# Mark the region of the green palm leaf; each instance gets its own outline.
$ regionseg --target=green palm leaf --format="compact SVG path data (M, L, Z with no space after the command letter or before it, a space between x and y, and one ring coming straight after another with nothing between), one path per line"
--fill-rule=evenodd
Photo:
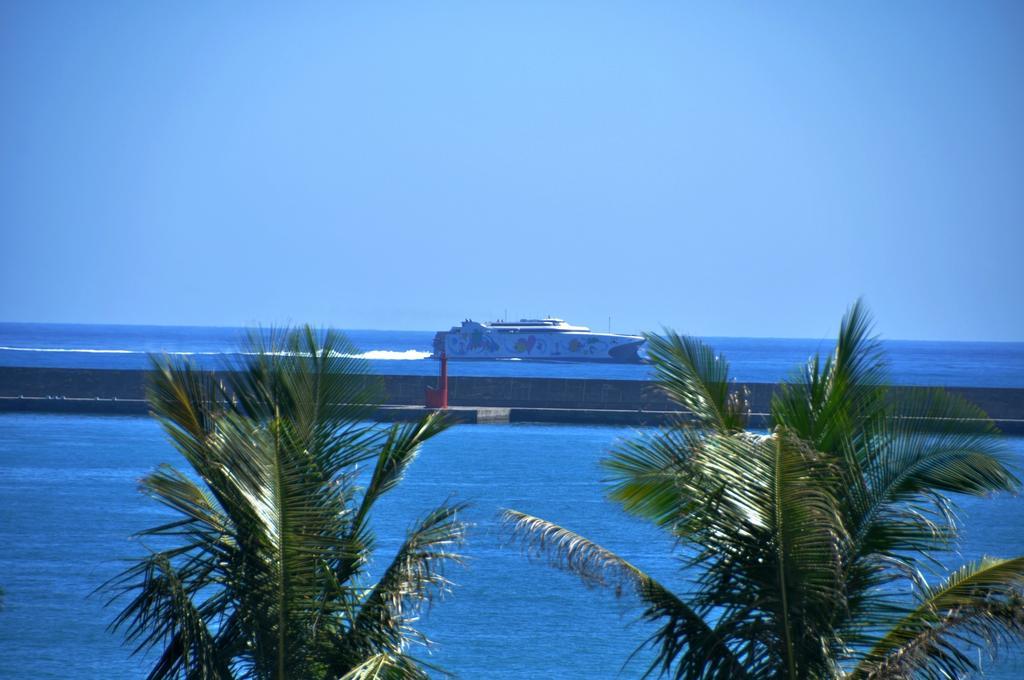
M414 677L419 677L418 669L411 665L407 658L388 653L380 653L372 656L339 678L339 680L403 680Z
M770 535L774 538L778 599L768 597L777 609L775 619L780 627L787 675L791 678L821 675L830 670L834 661L825 652L828 648L827 640L834 635L828 624L834 617L833 607L840 605L845 597L841 558L847 537L835 496L835 479L821 463L815 451L806 448L798 439L781 435L775 437L771 502L773 519Z
M603 466L609 472L610 496L628 512L651 521L674 534L685 565L694 575L694 589L681 598L660 587L623 559L558 526L510 510L505 517L533 549L591 584L630 584L648 606L647 616L664 624L654 639L661 674L704 678L723 653L753 678L844 677L852 666L856 677L957 677L976 668L966 650L998 641L1021 641L1024 616L1020 560L989 562L956 572L944 585L929 589L921 572L941 567L934 553L956 545L955 494L979 495L1020 489L1006 450L988 416L959 397L937 390L887 388L885 362L865 307L859 300L845 315L834 351L827 357L814 356L772 399L773 434L766 436L743 432L739 396L729 392L727 363L699 341L678 336L650 337L652 359L661 388L695 417L617 446ZM896 582L908 582L922 593L919 605L909 611Z
M387 439L382 444L369 485L363 492L363 499L352 525L358 529L362 528L372 506L380 497L397 486L408 467L415 458L424 442L446 430L448 426L443 413L438 412L429 415L415 424L392 426L388 431Z
M965 648L969 646L995 650L999 641L1024 641L1024 557L999 560L989 559L962 567L939 586L924 589L919 598L919 604L891 629L864 658L850 678L903 678L908 677L941 678L958 677L979 671L978 665Z
M644 618L662 625L647 643L658 652L648 673L659 669L664 673L672 672L674 678L746 678L745 669L729 647L726 639L707 622L704 615L691 607L654 579L624 559L575 533L545 520L514 510L506 510L502 512L503 522L536 553L545 555L557 566L575 575L589 586L613 587L618 595L628 588L645 604Z
M729 376L729 366L725 359L715 354L712 348L695 338L679 335L672 331L665 331L664 336L646 334L649 356L660 388L674 401L690 412L700 425L722 431L735 431L745 427L749 413L749 407L745 394L730 389Z
M689 452L700 448L701 434L690 427L671 427L651 435L642 435L619 446L602 464L610 474L610 497L621 503L626 511L652 521L661 526L672 529L689 512L692 501L681 480L693 473Z
M949 499L939 492L976 495L1019 490L1020 482L1010 469L1008 451L994 426L981 410L959 397L937 390L921 390L908 393L893 405L890 418L874 423L870 429L861 435L853 453L858 463L857 470L863 481L858 492L848 495L854 524L851 528L857 550L890 557L903 556L913 560L913 553L947 548L957 535Z
M820 451L835 451L857 436L860 431L886 417L886 383L887 369L880 342L872 333L872 321L864 304L858 300L847 312L842 321L836 346L831 355L823 361L817 354L796 374L795 379L783 384L773 397L771 409L773 420L809 442Z
M148 394L153 411L195 476L164 465L142 481L143 490L177 514L176 519L141 533L162 546L106 585L115 600L128 599L112 626L140 651L162 648L151 677L340 677L351 671L362 677L420 677L425 671L406 652L411 643L425 640L413 627L418 609L449 585L442 575L445 563L461 561L455 550L465 529L454 506L443 505L415 530L383 580L367 586L364 571L373 543L367 516L376 502L397 485L424 442L446 429L444 423L432 415L415 424L384 429L362 420L372 406L372 385L341 335L308 329L254 335L246 360L218 379L183 362L157 359ZM376 461L367 488L358 488L359 463ZM381 610L388 610L391 626L367 626L365 620L379 620Z
M451 584L443 572L444 565L455 563L462 564L462 559L455 550L463 543L465 528L458 516L465 511L465 504L451 505L444 504L432 511L412 530L379 581L366 597L359 616L354 623L353 630L356 636L363 635L367 630L380 631L399 640L403 629L412 618L409 605L429 602L449 591Z

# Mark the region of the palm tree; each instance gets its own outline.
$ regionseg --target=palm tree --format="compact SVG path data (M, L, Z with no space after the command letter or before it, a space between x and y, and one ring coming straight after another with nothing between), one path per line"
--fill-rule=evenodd
M745 430L749 411L745 394L729 383L727 362L698 340L673 333L648 337L653 366L661 388L693 417L621 445L604 464L610 475L610 495L629 512L655 523L676 537L692 587L686 594L674 593L623 558L556 524L514 510L505 511L505 519L529 547L587 581L634 592L645 605L643 617L659 626L646 643L656 653L648 672L678 678L954 678L979 669L971 648L1024 639L1024 558L981 560L929 580L924 575L941 573L936 553L952 548L958 535L951 494L981 495L1018 489L1019 482L1006 466L1006 452L991 421L979 409L942 390L893 391L886 387L884 359L860 301L846 313L834 352L824 360L816 356L777 392L771 404L771 434L759 435Z
M185 362L156 358L147 396L153 413L191 469L188 475L166 464L142 480L141 489L175 513L175 519L140 534L155 544L148 554L106 585L114 600L127 600L111 627L138 651L157 650L149 678L255 678L426 677L422 665L410 655L410 644L428 642L413 626L421 607L450 588L442 568L461 559L453 550L463 541L462 505L442 503L413 527L391 561L373 581L366 575L375 540L369 522L374 503L397 485L422 444L446 427L435 414L413 423L385 428L367 423L374 385L342 335L306 329L252 336L250 349L232 371L214 376Z

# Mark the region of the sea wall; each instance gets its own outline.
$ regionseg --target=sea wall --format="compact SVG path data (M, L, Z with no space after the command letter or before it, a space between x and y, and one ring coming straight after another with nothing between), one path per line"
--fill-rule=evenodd
M650 414L674 411L678 409L649 381L576 379L452 377L449 382L449 402L451 406L514 409L511 418L558 422L651 422L651 417L639 418L629 412ZM0 367L0 410L27 410L126 413L142 413L147 371L45 368ZM1006 388L951 387L947 390L960 394L983 409L1007 431L1024 432L1024 389ZM389 406L422 406L426 387L436 385L436 378L425 376L380 376L381 404ZM761 383L743 384L748 391L753 413L767 413L776 385Z

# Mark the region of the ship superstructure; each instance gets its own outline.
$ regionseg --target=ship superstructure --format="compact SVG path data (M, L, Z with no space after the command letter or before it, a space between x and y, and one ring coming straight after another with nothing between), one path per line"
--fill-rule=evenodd
M463 321L461 325L438 333L434 340L435 357L444 351L450 359L467 360L521 359L526 360L636 363L640 361L638 351L644 342L643 336L593 332L585 326L574 326L561 319L550 317L541 319L523 319L517 322L502 321L488 322Z

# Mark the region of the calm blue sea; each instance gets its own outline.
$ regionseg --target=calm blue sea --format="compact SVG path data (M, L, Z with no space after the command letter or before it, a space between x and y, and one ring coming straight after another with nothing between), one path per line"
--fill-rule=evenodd
M624 514L605 499L598 462L617 441L636 433L629 428L520 425L458 426L429 443L401 488L378 506L379 551L390 556L411 522L447 496L473 501L467 567L451 574L458 585L454 597L436 606L422 624L436 645L426 658L466 678L633 678L643 673L643 656L623 669L627 657L653 630L636 620L640 610L602 590L588 590L571 577L528 560L506 544L495 523L499 508L512 507L564 524L606 545L673 587L685 588L667 536ZM165 511L136 491L137 480L161 462L182 463L154 423L147 418L0 414L0 584L7 592L0 620L0 678L136 678L146 670L105 628L115 612L89 594L142 549L129 535L163 520ZM0 324L0 365L127 368L146 366L146 352L182 352L212 366L236 345L239 329ZM1024 387L1024 344L888 342L897 383ZM965 536L960 555L946 556L949 564L986 555L1024 555L1024 503L1014 496L962 501ZM711 339L731 359L737 379L757 381L777 380L815 349L829 350L829 342L808 340ZM431 332L350 331L350 336L378 372L433 375L437 364L428 360ZM506 375L644 378L643 366L567 365L496 362L452 364L453 375ZM987 677L1008 679L1024 676L1024 662L1017 658L993 668ZM1024 462L1024 437L1009 440L1018 463Z
M602 590L589 590L571 577L523 557L517 548L507 546L495 523L498 509L509 506L559 522L604 544L673 587L685 588L666 535L626 515L604 499L598 462L615 442L635 432L625 428L522 425L459 426L430 441L399 490L376 506L380 554L391 555L408 525L449 494L473 502L468 566L451 573L458 586L453 597L435 606L421 626L437 644L428 658L464 678L634 678L643 672L642 658L622 669L626 658L653 630L636 620L640 610ZM140 546L128 538L133 532L161 521L167 512L136 491L137 480L162 461L181 462L153 421L146 418L0 414L0 584L8 591L0 620L0 678L137 678L146 670L104 629L114 613L90 592L122 567L121 559L139 554ZM964 540L960 556L946 556L949 564L986 555L1024 555L1024 505L1018 497L963 500ZM1011 659L992 669L986 677L1010 680L1024 675L1024 662ZM1024 461L1024 439L1010 440L1018 461Z
M146 368L148 352L188 355L200 364L216 367L226 354L235 350L246 331L235 328L0 323L0 366L24 366L102 368ZM892 364L891 381L901 384L960 386L1024 387L1024 343L889 341L884 343ZM816 351L827 353L832 347L833 339L706 338L731 363L733 376L740 381L774 382L784 378ZM429 359L434 333L421 331L348 330L347 334L370 364L371 370L383 374L432 375L437 372L437 363ZM451 362L451 375L646 379L649 369L643 365L559 364L517 361Z

